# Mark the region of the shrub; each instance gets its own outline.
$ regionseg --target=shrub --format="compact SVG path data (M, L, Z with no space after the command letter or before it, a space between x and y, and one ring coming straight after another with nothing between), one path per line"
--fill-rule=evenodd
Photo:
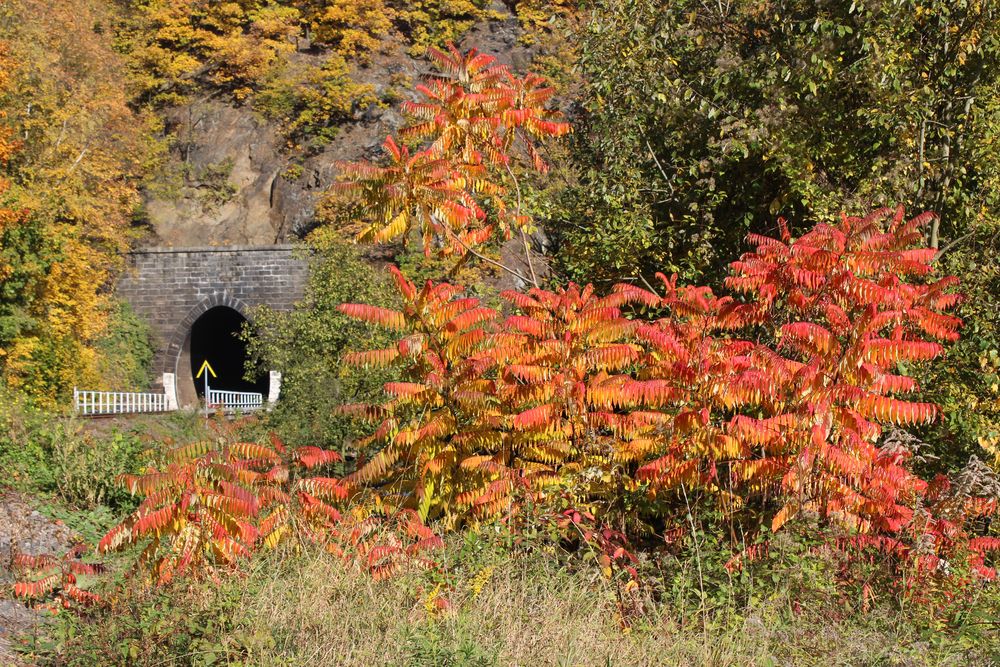
M509 273L524 284L540 285L532 261L527 232L534 230L523 206L520 182L514 168L522 157L526 168L544 174L549 167L540 154L546 140L568 134L572 130L559 113L547 107L555 91L541 77L530 73L518 78L492 57L473 49L463 54L451 43L447 51L430 50L442 75L416 87L422 101L402 103L410 122L400 133L405 140L426 140L427 146L413 152L390 136L383 144L387 159L384 166L368 162L342 163L337 191L346 194L346 203L365 225L357 239L381 244L399 239L406 245L414 235L420 238L425 255L430 256L432 249L467 260L471 254ZM485 256L474 248L497 236L508 240L515 229L520 233L528 272L523 273ZM509 206L506 197L510 188L516 196Z
M123 432L116 429L101 435L78 432L68 437L55 438L52 442L48 460L55 482L56 491L64 500L76 506L89 508L104 505L117 509L130 508L134 503L116 481L119 475L139 471L148 455L148 443L135 432Z
M315 41L331 46L338 53L346 57L364 56L377 48L380 42L392 29L395 12L381 0L328 0L312 17L311 24Z
M179 664L209 666L226 656L239 660L241 644L247 640L236 627L241 619L241 589L233 584L217 587L196 583L188 586L149 590L134 584L127 586L122 594L110 598L104 607L89 610L87 616L63 614L51 626L50 633L54 641L30 643L21 650L34 659L33 664L53 664L78 666Z
M822 4L801 0L706 6L697 0L599 0L589 3L573 36L579 52L574 80L581 83L579 124L571 154L573 181L543 219L556 250L555 266L569 279L601 285L642 276L651 282L656 271L677 272L686 280L713 285L749 231L773 234L776 214L811 222L830 220L841 212L894 202L940 213L940 223L929 228L928 243L945 251L937 262L943 272L961 277L967 299L958 309L966 324L963 340L948 349L946 360L924 369L918 379L926 387L923 399L941 405L945 416L920 433L938 457L920 466L930 474L956 467L1000 436L1000 393L984 378L983 365L1000 345L994 295L1000 293L1000 151L995 140L1000 101L1000 26L995 7L941 0ZM950 30L961 37L922 51L928 31Z
M102 504L119 510L131 506L132 502L115 481L120 474L138 472L142 465L147 446L138 433L113 429L107 432L88 432L82 423L42 408L32 401L0 388L0 465L9 475L6 481L16 487L31 491L56 494L70 504L84 508L93 508Z
M79 558L88 550L84 544L77 544L59 559L48 555L32 555L15 553L12 558L12 569L22 575L27 575L30 579L14 584L13 591L15 596L23 598L41 598L54 593L61 605L68 608L72 602L87 606L96 604L101 601L99 596L78 586L78 578L104 573L104 566L82 562Z
M333 54L320 67L310 66L297 70L285 68L267 80L254 100L254 107L269 117L280 119L287 137L293 142L308 141L313 148L322 147L334 138L342 125L355 119L360 112L377 103L373 85L353 82L346 61L339 55Z
M134 75L134 82L144 100L160 105L183 102L200 82L206 82L230 92L238 101L247 98L254 89L294 47L290 39L299 33L300 13L295 7L259 2L234 3L198 2L190 0L158 0L140 5L130 19L132 24L120 31L119 46L128 54Z
M429 48L459 40L464 33L478 21L489 16L487 9L489 3L483 0L396 0L392 3L396 8L400 29L411 43L410 54L416 56L423 55Z
M292 312L278 312L265 307L254 310L253 327L245 332L252 372L278 370L282 372L282 399L268 417L268 426L287 442L330 448L355 453L350 418L335 414L336 405L376 395L389 374L345 372L340 360L346 350L386 344L389 338L382 332L355 321L336 310L339 304L358 295L372 303L391 306L397 303L388 281L368 264L351 245L329 230L320 229L311 234L303 251L309 255L309 277L303 301Z
M382 506L355 501L343 517L336 507L349 497L349 488L341 480L316 474L343 460L339 453L311 446L287 447L275 435L267 445L239 440L241 424L217 423L221 435L216 441L197 441L163 451L157 464L138 475L121 475L120 482L133 494L143 497L137 509L108 531L97 546L100 552L118 551L142 544L144 548L135 565L163 585L179 575L201 574L219 567L232 569L262 546L270 550L284 542L322 544L328 551L360 564L377 579L386 578L408 563L432 564L421 556L421 552L440 546L441 540L411 511L386 512Z
M54 444L71 436L62 420L53 419L51 414L40 408L32 401L0 385L0 467L7 472L7 482L14 486L54 491L57 485L54 472L48 463Z
M150 326L137 316L129 305L123 301L116 301L112 310L107 330L96 345L99 361L99 376L103 382L103 386L117 390L146 390L149 385L153 352Z
M995 578L983 557L1000 546L1000 540L974 541L965 522L997 512L997 498L970 492L953 496L913 475L908 463L913 453L898 442L879 442L883 426L927 424L938 416L936 405L897 398L917 389L906 369L942 354L942 341L957 340L960 321L947 313L960 299L950 291L954 277L925 282L935 250L916 247L929 214L905 221L901 209L819 226L793 241L782 221L783 238L750 237L757 249L733 263L727 286L745 298L717 297L708 288L682 287L661 275L665 296L626 284L601 297L591 287L503 294L520 313L506 318L450 285L429 283L421 290L393 270L405 306L401 311L352 303L341 306L342 312L400 333L397 346L347 355L351 364L377 368L400 365L408 381L385 384L386 402L348 407L374 424L373 441L384 443L379 453L344 480L347 484L373 487L385 506L415 509L422 518L441 518L448 525L511 514L520 502L518 488L542 499L561 486L581 504L598 508L601 519L640 535L681 523L695 493L754 536L763 521L773 533L799 515L842 527L857 546L892 553L919 575L933 577L944 561L963 560L979 578ZM633 316L644 308L663 315L653 321Z

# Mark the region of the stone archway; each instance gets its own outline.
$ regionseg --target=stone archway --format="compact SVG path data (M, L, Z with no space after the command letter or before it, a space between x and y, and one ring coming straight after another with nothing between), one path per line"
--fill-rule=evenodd
M204 359L194 357L216 356L208 359L223 377L213 379L215 388L239 391L258 391L268 397L270 393L270 379L265 376L255 383L244 382L238 369L245 354L245 347L233 336L241 322L249 320L249 307L241 300L225 292L211 294L190 310L176 329L168 348L168 360L170 371L174 374L177 405L181 407L196 407L200 400L200 391L194 380L198 368Z
M234 309L245 318L254 306L265 305L276 311L290 311L303 296L308 277L309 255L298 253L292 245L230 246L185 248L157 247L139 249L128 255L128 267L117 284L118 295L129 303L137 315L150 325L154 350L152 390L163 389L171 406L177 407L179 397L183 405L194 406L197 393L186 377L190 363L188 335L194 322L211 308L222 306ZM276 398L280 381L274 372L268 388L272 399Z

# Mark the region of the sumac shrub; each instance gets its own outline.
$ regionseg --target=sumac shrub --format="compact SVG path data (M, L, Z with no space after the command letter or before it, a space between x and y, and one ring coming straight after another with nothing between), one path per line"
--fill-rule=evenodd
M554 487L570 490L580 503L595 507L602 519L643 535L680 522L695 493L755 534L805 516L842 529L855 546L887 550L923 574L939 573L943 559L967 558L981 578L996 576L982 558L1000 545L996 540L971 541L963 526L968 520L996 512L996 498L973 494L948 502L948 512L934 514L941 492L911 472L909 448L882 439L883 429L929 423L938 416L937 406L906 399L917 387L907 369L940 356L944 343L957 339L961 321L947 312L959 301L954 277L930 278L935 250L920 246L930 213L906 221L901 209L819 225L794 240L782 221L783 238L750 237L756 248L733 263L725 285L737 296L718 297L708 287L685 287L661 275L661 292L624 284L601 296L590 286L503 294L514 314L505 316L450 285L428 283L421 289L393 270L405 306L399 310L355 304L341 306L342 312L399 333L396 346L348 355L347 362L367 367L401 366L407 381L385 384L386 401L346 408L373 425L371 439L383 448L343 482L373 488L385 506L415 509L423 519L442 518L449 526L515 512L521 488L542 498Z

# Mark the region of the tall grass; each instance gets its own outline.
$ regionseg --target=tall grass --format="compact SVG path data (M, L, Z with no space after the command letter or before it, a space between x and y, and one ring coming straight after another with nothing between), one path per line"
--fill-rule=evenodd
M827 593L825 582L787 584L796 578L773 568L777 581L767 578L743 604L731 593L729 602L708 612L662 594L668 582L651 582L640 598L640 609L627 629L619 621L614 588L594 566L541 549L513 555L497 544L468 536L452 539L441 556L441 570L413 571L381 583L323 552L286 551L247 565L242 577L227 578L221 585L188 583L152 593L133 590L96 618L65 618L61 626L53 627L47 650L38 643L28 653L38 664L127 665L449 665L599 666L614 665L990 665L1000 660L1000 645L990 640L988 628L975 632L933 621L884 599L866 613ZM978 608L1000 609L995 590Z

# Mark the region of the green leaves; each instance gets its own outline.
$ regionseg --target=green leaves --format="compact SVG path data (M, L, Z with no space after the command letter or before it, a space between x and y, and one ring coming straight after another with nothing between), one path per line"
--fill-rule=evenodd
M997 395L980 377L981 352L1000 348L995 294L1000 290L998 251L1000 205L1000 11L994 4L943 0L817 4L802 0L735 5L725 11L696 1L597 0L580 39L585 121L576 136L574 159L581 180L565 193L545 227L559 240L557 262L565 277L582 282L649 281L665 267L689 280L710 283L723 274L726 258L744 253L746 232L774 235L774 218L783 214L808 224L835 220L842 211L900 204L941 215L924 232L928 244L946 250L933 266L943 274L960 275L969 298L960 306L966 334L942 362L922 371L925 399L947 405L946 418L925 432L943 458L926 465L942 471L961 462L1000 435Z
M590 111L576 154L584 179L567 197L565 213L555 222L565 241L560 259L574 280L621 279L626 265L639 266L647 278L663 266L658 253L696 278L705 271L718 275L724 257L739 253L745 231L766 231L774 215L792 215L812 221L828 220L842 209L901 203L939 212L953 239L980 214L972 204L998 167L1000 155L976 135L994 126L1000 42L995 8L946 2L874 2L855 9L802 2L734 6L724 13L691 0L666 5L648 0L595 2L582 42L581 67L585 77L584 103ZM631 260L609 268L604 259L615 254L614 239L600 238L601 227L631 218L637 236L647 216L652 218L655 237L648 249L627 247ZM952 46L926 43L926 25L953 35ZM997 208L995 185L989 185L989 211ZM961 55L954 42L961 42L969 55ZM706 254L683 263L692 252Z
M309 238L308 247L311 256L309 280L303 302L290 313L261 308L253 315L254 329L245 332L254 370L276 369L283 373L282 399L271 414L271 424L285 440L302 445L327 445L341 442L350 437L350 419L333 414L335 407L344 402L368 399L375 395L383 382L394 376L395 371L382 369L380 358L371 358L366 369L345 370L341 363L344 353L356 349L389 347L389 332L354 320L337 309L342 302L356 300L391 309L399 306L390 289L390 282L368 264L353 246L340 238L335 230L319 229Z

